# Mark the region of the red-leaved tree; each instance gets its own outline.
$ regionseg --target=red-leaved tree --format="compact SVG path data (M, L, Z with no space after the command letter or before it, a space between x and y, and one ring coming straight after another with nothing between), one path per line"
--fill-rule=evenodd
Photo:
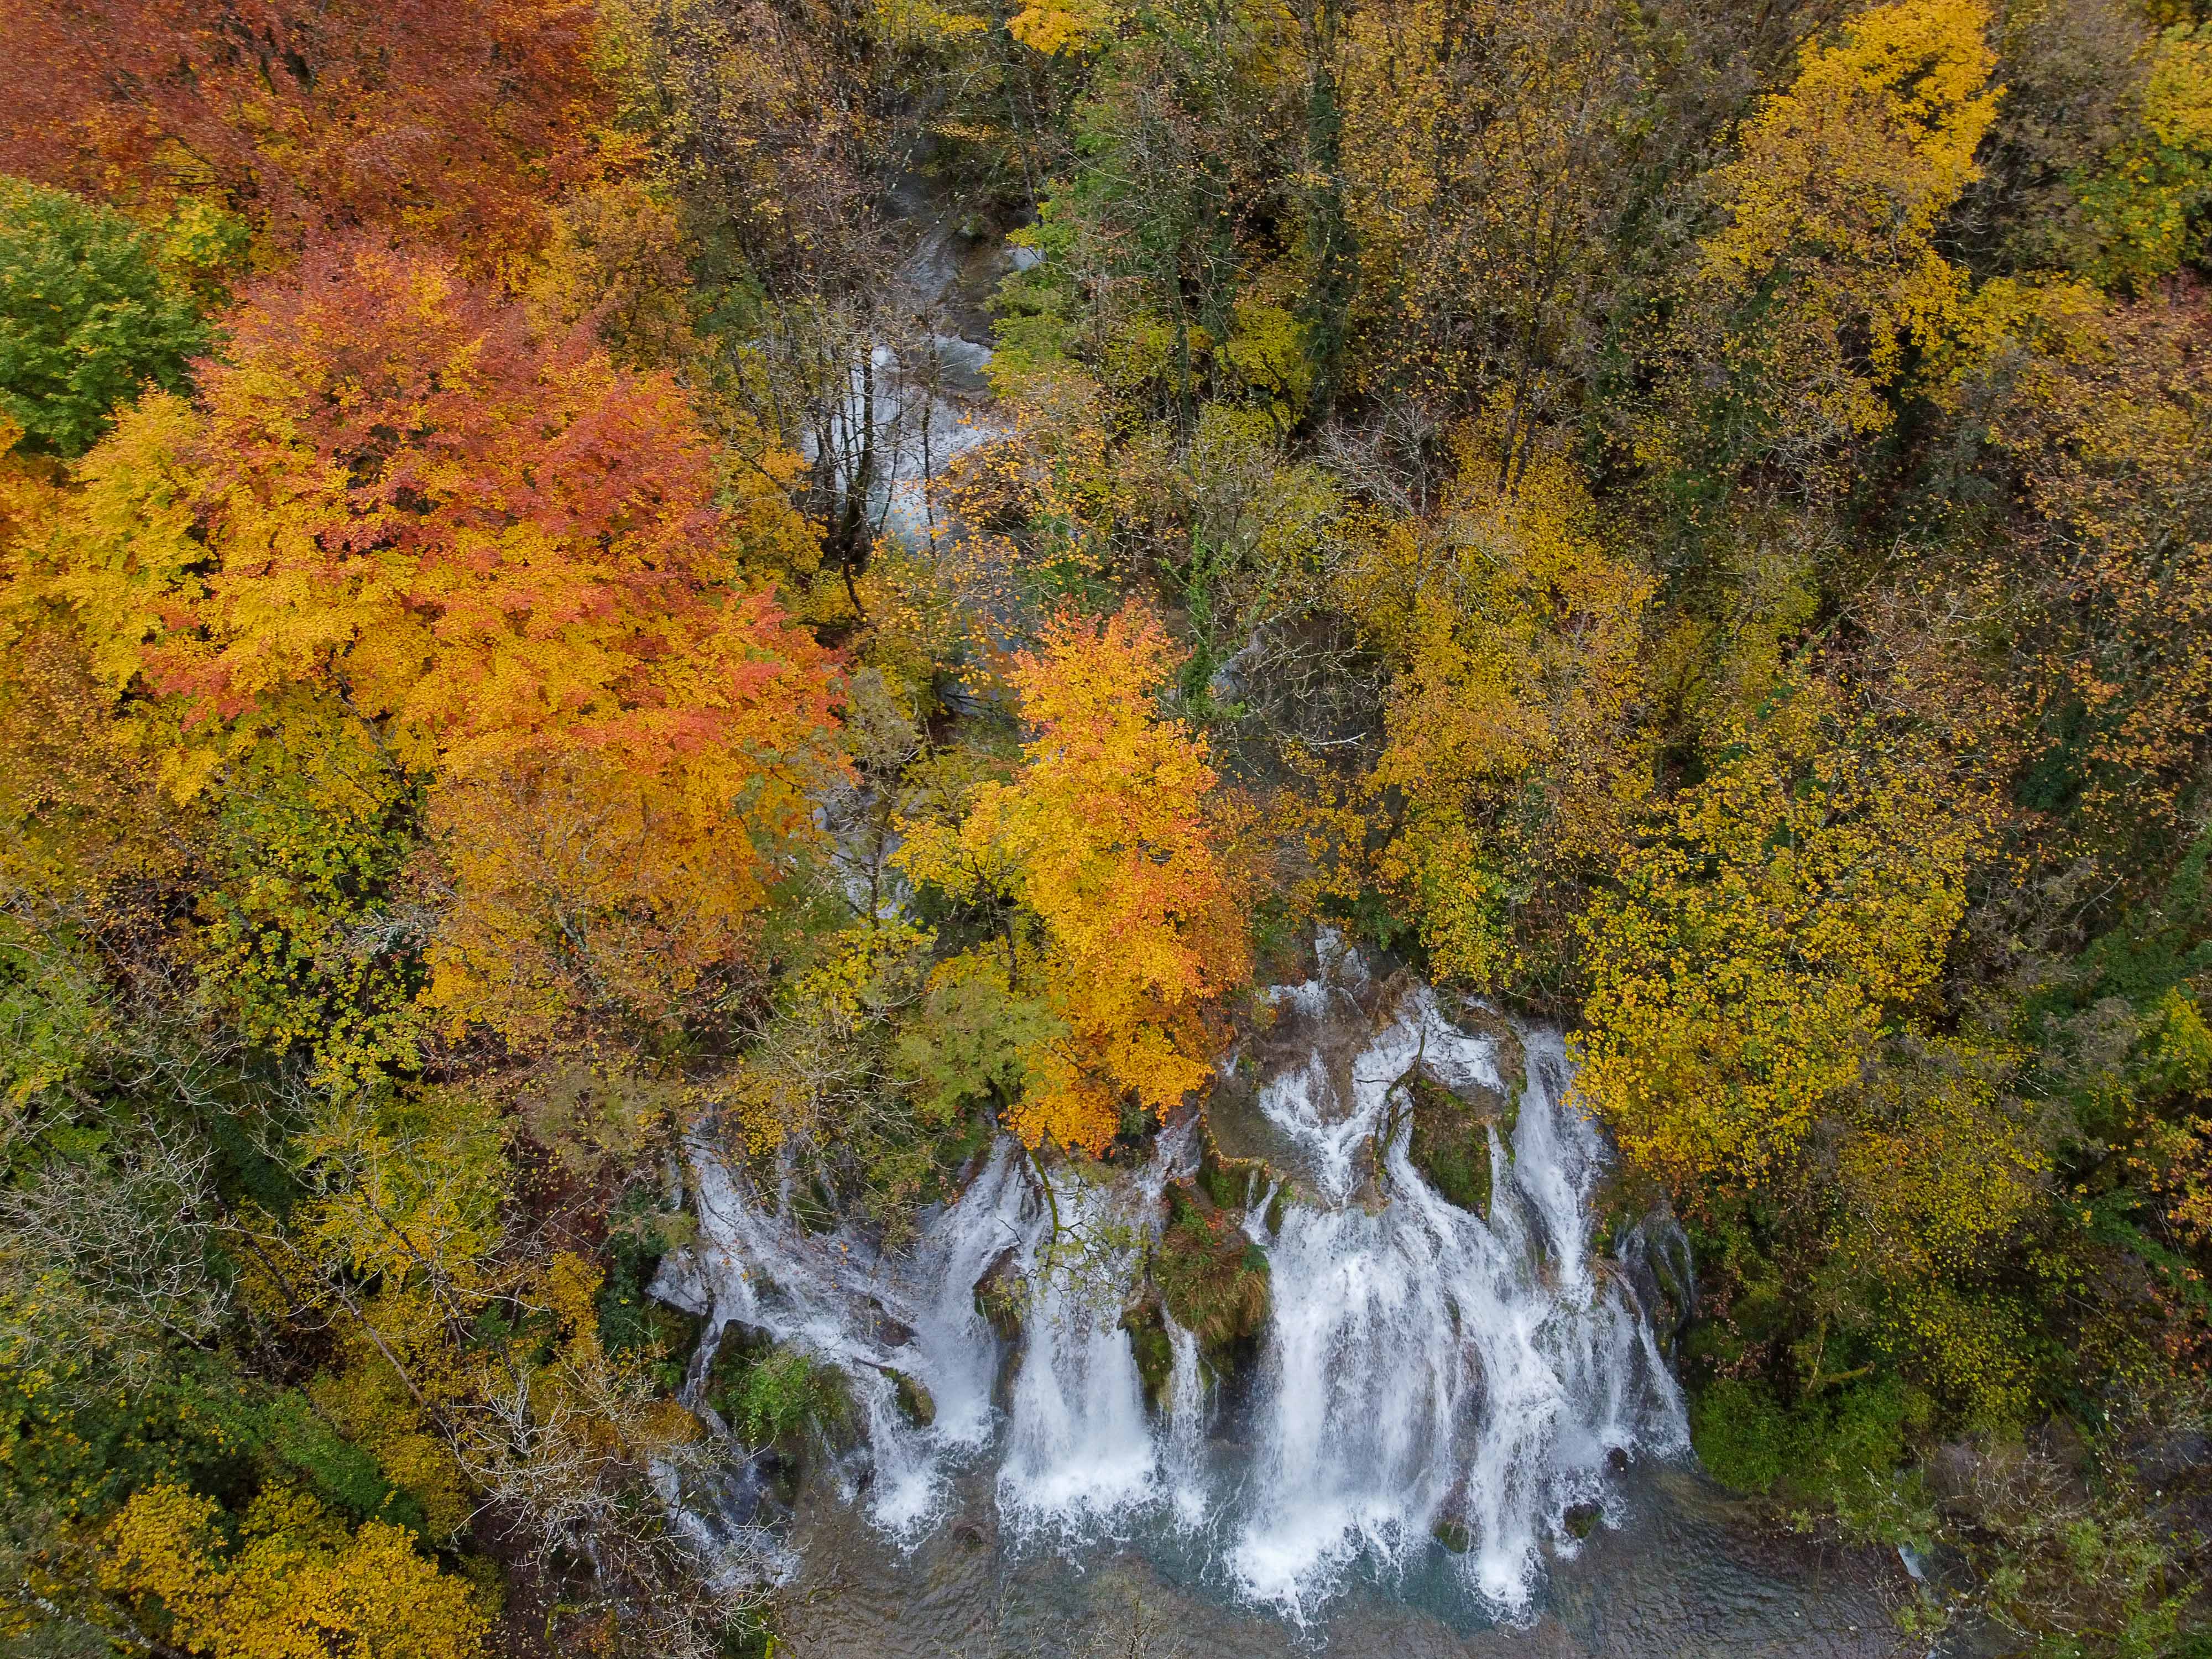
M594 10L579 0L0 0L0 171L155 208L182 194L214 196L283 250L318 231L374 227L434 239L480 269L539 238L549 196L597 164L591 149L601 94L590 67Z

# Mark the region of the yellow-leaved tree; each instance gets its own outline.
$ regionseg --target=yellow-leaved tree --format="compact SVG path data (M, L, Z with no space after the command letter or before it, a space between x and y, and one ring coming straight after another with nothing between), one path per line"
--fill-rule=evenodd
M1231 828L1203 740L1181 720L1160 716L1155 701L1173 679L1177 656L1158 619L1133 603L1101 626L1070 614L1048 625L1036 650L1017 658L1009 675L1032 732L1013 780L981 782L968 795L963 816L908 821L899 861L910 878L963 901L1009 903L1001 966L986 961L940 966L939 975L997 978L1009 993L1042 993L1060 1027L1036 1022L1037 1051L1024 1055L1026 1087L1004 1109L1007 1125L1026 1142L1100 1149L1115 1135L1127 1097L1159 1114L1206 1082L1222 1037L1207 1017L1213 1002L1250 975L1242 882L1224 848Z
M1417 927L1435 971L1488 992L1540 969L1565 943L1568 906L1592 869L1611 859L1650 788L1650 741L1640 720L1642 625L1652 585L1643 573L1610 556L1596 539L1593 506L1566 459L1539 452L1503 483L1498 447L1469 429L1455 436L1457 477L1436 516L1375 523L1352 567L1348 592L1365 634L1397 669L1386 713L1389 743L1368 783L1379 811L1403 803L1374 873Z
M1583 921L1590 982L1579 1089L1639 1164L1678 1182L1712 1173L1753 1184L1802 1143L1827 1097L1855 1081L1875 1044L1930 990L1965 907L1965 874L1982 831L1935 746L1885 732L1824 682L1799 677L1761 713L1731 722L1709 756L1707 776L1678 797L1650 839L1625 860L1617 891L1600 897Z
M1882 393L1899 378L1911 350L1926 350L1950 329L1966 292L1966 276L1935 247L1941 219L1976 177L1975 151L1995 118L2000 90L1988 85L1996 58L1984 38L1990 18L1983 0L1900 0L1860 13L1834 40L1808 46L1790 88L1765 100L1744 129L1739 156L1714 174L1714 189L1729 222L1705 241L1699 281L1714 337L1703 342L1707 362L1725 363L1757 414L1755 442L1800 459L1837 440L1883 430L1893 416Z
M405 1528L371 1520L350 1532L310 1497L277 1488L265 1489L246 1510L235 1547L226 1547L214 1523L220 1506L178 1486L164 1485L135 1494L108 1529L106 1586L149 1614L157 1609L168 1650L209 1656L210 1659L325 1659L337 1652L367 1659L471 1659L481 1651L489 1625L471 1586L417 1553Z
M1114 28L1117 17L1108 0L1028 0L1007 19L1006 27L1013 39L1035 52L1049 57L1060 53L1077 56L1103 40Z

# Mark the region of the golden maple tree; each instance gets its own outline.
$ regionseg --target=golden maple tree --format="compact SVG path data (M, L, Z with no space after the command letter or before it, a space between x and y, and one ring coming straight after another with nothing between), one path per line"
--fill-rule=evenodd
M1009 981L1035 975L1066 1031L1030 1060L1030 1086L1006 1111L1008 1126L1034 1147L1047 1139L1098 1150L1116 1133L1123 1095L1160 1114L1206 1081L1220 1039L1206 1018L1211 1004L1250 974L1238 873L1224 848L1224 821L1203 740L1181 720L1157 714L1152 702L1172 681L1176 656L1158 618L1133 603L1099 626L1071 613L1047 627L1036 650L1019 656L1008 673L1031 730L1015 778L977 785L959 819L910 821L899 860L910 877L967 898L1000 890L1036 921L1034 944L1009 930Z

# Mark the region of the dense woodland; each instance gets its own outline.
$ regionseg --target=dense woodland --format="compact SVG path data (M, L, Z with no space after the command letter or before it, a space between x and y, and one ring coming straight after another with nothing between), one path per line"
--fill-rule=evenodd
M803 1354L751 1355L723 1376L713 1425L673 1397L696 1331L644 1293L660 1255L687 1239L683 1138L781 1167L895 1243L996 1126L1047 1167L1126 1164L1297 965L1316 925L1572 1034L1582 1103L1618 1141L1617 1212L1670 1203L1696 1245L1700 1296L1681 1360L1705 1465L1792 1527L1917 1548L1948 1576L1899 1618L1930 1628L1968 1608L2022 1653L2211 1654L2212 1252L2212 21L2179 0L0 0L0 1644L25 1655L760 1654L806 1613L690 1552L664 1500L681 1474L830 1409ZM924 483L926 528L896 534L882 505L899 439L866 417L881 362L926 378L948 302L901 279L921 241L981 258L1012 237L975 306L996 332L976 437Z

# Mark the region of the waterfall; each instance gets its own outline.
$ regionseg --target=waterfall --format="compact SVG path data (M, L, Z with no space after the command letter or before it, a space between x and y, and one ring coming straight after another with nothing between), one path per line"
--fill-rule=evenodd
M1109 1182L1055 1169L1048 1205L1024 1154L1003 1140L957 1200L930 1216L911 1249L885 1255L855 1227L810 1235L702 1145L693 1148L700 1240L665 1263L655 1293L708 1317L707 1350L730 1321L804 1350L843 1373L865 1424L865 1444L837 1463L845 1497L894 1537L914 1541L944 1512L955 1471L992 1467L1001 1525L1016 1544L1060 1548L1157 1532L1197 1541L1220 1590L1306 1623L1360 1570L1389 1576L1439 1549L1494 1617L1529 1616L1548 1553L1571 1556L1589 1527L1626 1518L1611 1476L1631 1459L1686 1452L1684 1409L1632 1273L1593 1254L1593 1191L1604 1167L1604 1142L1568 1102L1571 1060L1556 1032L1509 1024L1402 976L1378 986L1359 957L1325 939L1320 976L1272 993L1278 1018L1243 1058L1250 1129L1267 1148L1267 1179L1251 1178L1235 1218L1267 1262L1269 1309L1252 1358L1234 1380L1212 1378L1194 1333L1164 1317L1170 1365L1149 1404L1126 1310L1139 1301L1147 1248L1159 1237L1168 1183L1195 1177L1209 1130L1187 1117L1161 1134L1150 1163ZM1445 1201L1415 1159L1410 1079L1417 1074L1462 1097L1518 1104L1483 1123L1493 1175L1486 1216ZM993 1328L975 1292L988 1279L1015 1299L1019 1334ZM901 1404L900 1377L934 1402L926 1425Z

